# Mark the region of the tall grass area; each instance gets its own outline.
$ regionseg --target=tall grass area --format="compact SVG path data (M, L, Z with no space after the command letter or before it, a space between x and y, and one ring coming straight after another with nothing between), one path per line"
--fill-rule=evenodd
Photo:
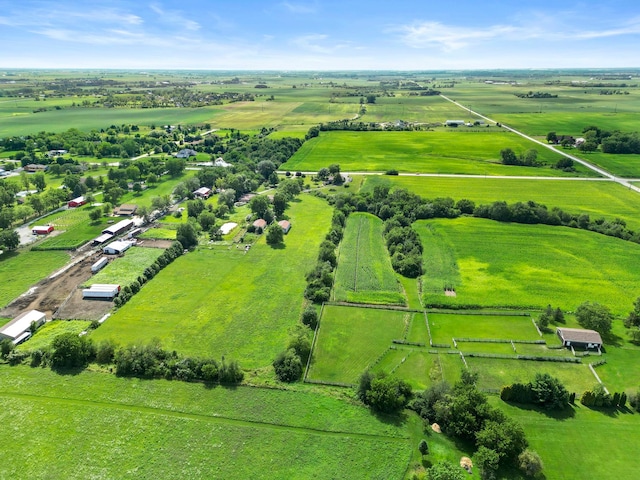
M37 450L39 462L2 462L0 476L4 478L122 478L130 476L138 478L250 478L261 470L273 478L335 478L340 477L401 478L414 445L409 445L407 426L379 420L363 407L319 394L250 388L207 388L200 384L118 378L108 374L87 372L63 377L46 369L2 366L0 373L2 388L0 395L0 418L3 422L20 421L21 428L0 441L1 451L13 451L18 458L27 458Z
M55 337L67 333L79 334L87 329L91 323L90 321L74 320L57 320L48 322L37 330L33 336L27 341L19 345L16 349L24 351L31 351L48 348Z
M472 200L477 204L504 201L509 203L533 201L546 205L550 208L559 207L570 213L587 214L594 218L602 217L611 220L617 217L623 219L631 229L640 229L640 204L637 193L629 190L616 183L607 181L533 180L519 179L468 178L409 176L367 176L362 191L372 192L379 185L395 188L403 188L426 198L451 197L457 200L464 198Z
M0 306L5 306L15 298L24 293L34 284L63 266L69 261L69 256L66 252L58 251L45 252L29 251L19 251L15 252L10 252L0 255L0 278L3 279L0 283Z
M421 242L425 253L423 255L423 266L424 274L422 278L422 291L424 295L442 295L447 291L455 291L461 280L460 274L453 246L448 238L444 236L430 224L426 224L423 228L419 229Z
M253 368L269 365L275 357L286 345L289 328L297 323L301 311L306 272L313 268L320 243L330 226L331 208L324 200L304 195L299 202L293 202L287 212L295 226L286 237L284 248L272 248L261 238L245 255L244 250L231 246L227 249L200 248L179 258L160 273L92 335L96 340L111 338L122 344L147 341L157 336L165 347L185 355L226 357L238 360L242 367Z
M348 218L343 239L340 245L338 263L336 273L334 294L335 300L359 303L406 304L404 297L399 291L399 287L383 238L383 221L374 215L363 213L353 213Z
M585 301L598 302L609 306L615 314L626 315L638 294L637 287L640 277L640 245L591 232L568 228L537 225L508 224L473 218L459 218L454 220L420 221L414 224L421 237L428 241L432 231L439 232L453 248L461 279L454 297L424 292L424 303L435 305L528 308L541 309L550 303L559 306L564 310L572 310ZM424 260L429 262L429 256L440 254L424 249Z
M478 132L450 130L397 132L393 131L377 132L363 132L341 131L322 132L319 136L305 143L280 169L287 170L317 171L332 164L339 164L343 171L385 171L394 169L400 172L441 173L491 175L566 176L564 172L546 167L505 166L500 163L500 150L511 147L516 153L523 153L534 147L538 152L538 161L554 165L560 156L517 135L493 127L486 131Z
M138 276L142 275L145 269L154 263L155 261L164 251L163 249L138 247L134 246L126 251L124 255L113 260L101 270L89 279L85 284L88 286L98 283L107 284L119 284L123 286L129 285L133 282L137 280Z
M317 336L308 379L344 383L356 383L360 375L368 368L372 367L391 345L393 340L402 338L411 321L412 313L388 310L333 306L325 305Z

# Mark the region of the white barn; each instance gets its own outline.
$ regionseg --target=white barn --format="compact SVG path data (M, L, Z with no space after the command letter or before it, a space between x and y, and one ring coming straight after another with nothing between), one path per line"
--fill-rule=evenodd
M4 325L0 330L0 339L9 339L16 345L28 339L31 335L30 329L33 322L38 327L46 322L46 315L42 312L35 310L31 310L23 313L10 322Z
M108 245L103 248L103 252L109 255L113 255L122 253L129 249L133 244L133 242L127 241L114 241Z

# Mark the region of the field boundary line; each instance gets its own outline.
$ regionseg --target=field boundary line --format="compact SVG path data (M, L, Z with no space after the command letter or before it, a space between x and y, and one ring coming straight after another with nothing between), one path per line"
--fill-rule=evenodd
M422 313L422 310L412 309L404 306L396 305L373 304L357 303L338 301L330 301L325 303L330 306L339 306L355 308L364 308L386 310L400 311L405 312Z
M315 329L309 356L307 362L303 378L303 382L306 382L311 361L313 355L317 337L320 328L320 324L324 310L324 302L321 307L320 315L319 315L317 324Z
M82 406L103 407L152 415L160 415L169 417L203 421L213 423L227 424L242 427L261 427L267 429L297 433L337 437L352 437L369 440L380 439L405 442L408 437L396 437L384 435L353 432L324 430L311 427L304 427L251 420L245 420L214 414L210 415L158 408L120 403L105 402L93 400L77 399L62 397L29 394L0 391L0 397L37 401L49 404L53 401L75 406Z

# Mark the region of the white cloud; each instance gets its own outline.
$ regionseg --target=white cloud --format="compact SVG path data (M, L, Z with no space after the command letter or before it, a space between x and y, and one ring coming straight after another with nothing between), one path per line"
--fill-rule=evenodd
M292 13L299 14L312 14L317 12L317 6L315 5L296 3L286 2L286 1L279 4Z
M301 49L310 52L320 54L333 54L339 50L341 50L352 46L348 43L327 44L328 35L322 34L310 34L297 37L290 41L291 43Z
M197 22L186 17L180 12L176 10L164 10L159 4L150 4L149 7L153 12L157 14L161 21L165 23L170 23L175 28L185 28L191 31L198 31L202 26Z

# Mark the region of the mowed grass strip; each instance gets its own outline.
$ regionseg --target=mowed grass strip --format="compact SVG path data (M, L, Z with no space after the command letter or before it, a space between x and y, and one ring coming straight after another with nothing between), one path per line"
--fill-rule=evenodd
M155 261L165 250L157 248L147 248L134 246L125 252L124 256L116 258L109 262L106 266L87 281L85 285L92 285L97 283L108 284L119 284L122 286L130 285L132 282L137 280L138 276L142 275L145 269L154 263Z
M345 383L355 383L362 372L371 366L392 344L392 339L401 339L406 327L411 320L412 313L389 310L333 306L325 305L320 324L308 378L314 380Z
M436 228L453 246L462 279L454 297L425 293L424 300L426 304L542 309L550 303L571 311L584 301L598 302L609 306L615 314L626 314L638 294L637 286L640 281L640 245L619 239L577 229L539 225L509 224L469 217L443 221L416 222L415 227L424 236L423 229ZM424 255L427 259L431 253L425 249Z
M122 344L147 341L157 336L165 347L185 355L222 357L238 360L243 368L253 368L269 365L278 352L286 346L289 328L297 322L301 311L306 273L314 267L320 242L330 227L331 207L322 200L311 196L303 196L300 200L292 203L288 211L293 227L286 237L283 248L270 248L262 237L246 254L232 246L225 250L201 248L182 256L163 270L99 329L92 334L96 339L111 338Z
M452 338L521 340L539 340L540 338L529 316L518 316L479 314L472 314L468 315L456 313L429 313L428 316L431 333L435 343L449 343L453 345Z
M8 252L0 255L0 296L0 306L4 306L23 293L30 287L66 264L70 258L66 252L58 251L45 252L29 251L19 251L15 252Z
M338 263L336 274L334 296L337 301L348 301L358 303L379 303L406 304L404 297L399 291L399 287L383 238L383 221L374 215L363 213L353 213L348 217L343 239L340 245Z
M117 378L112 375L86 372L63 377L49 370L2 366L0 373L2 380L0 418L4 421L19 421L21 426L13 440L0 440L1 450L11 449L22 458L28 458L36 448L43 462L5 462L0 468L0 476L8 478L121 478L133 475L137 478L238 478L255 476L256 470L268 472L273 478L354 478L364 474L367 478L400 478L405 470L411 447L408 442L406 427L379 420L366 409L348 402L316 394L249 388L205 388L202 384Z
M284 170L316 171L333 163L341 165L342 171L385 171L393 169L403 172L446 173L490 175L563 176L563 172L546 168L507 166L500 164L500 151L505 148L511 148L517 153L523 153L532 148L536 148L535 144L517 135L502 131L480 132L451 131L409 132L367 132L334 131L321 133L318 137L304 143L292 158L280 167ZM538 147L538 160L544 163L555 163L559 156L545 149Z
M487 204L496 201L505 201L509 203L533 201L546 205L550 209L557 206L572 214L587 214L594 218L602 217L611 220L617 217L623 219L631 229L640 229L640 204L637 193L629 190L614 182L602 181L574 181L484 178L465 178L410 176L367 176L362 191L373 192L374 187L380 185L395 188L404 188L425 198L450 197L456 200L464 198L472 200L477 204Z

